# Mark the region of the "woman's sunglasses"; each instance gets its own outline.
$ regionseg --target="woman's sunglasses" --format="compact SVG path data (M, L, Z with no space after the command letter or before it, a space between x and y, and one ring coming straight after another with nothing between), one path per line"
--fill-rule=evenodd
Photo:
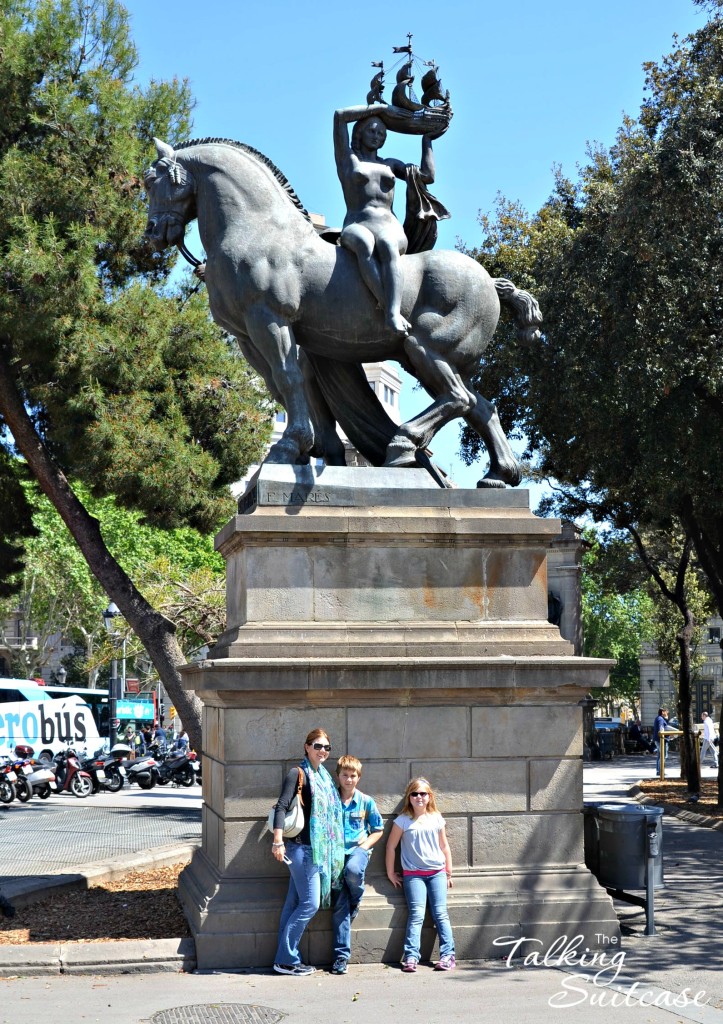
M429 793L426 791L414 791L409 793L410 797L420 797L429 796Z
M331 749L331 744L325 744L318 742L314 742L312 745L314 750L319 751L323 750L329 752Z

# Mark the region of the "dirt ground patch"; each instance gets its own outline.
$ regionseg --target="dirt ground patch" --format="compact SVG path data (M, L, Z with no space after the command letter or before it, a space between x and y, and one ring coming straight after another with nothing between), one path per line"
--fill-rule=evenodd
M0 945L75 941L86 942L104 942L127 939L181 938L191 935L177 896L178 875L186 863L130 872L121 879L96 885L86 890L71 890L55 894L44 900L17 909L13 919L0 919Z
M695 803L688 802L688 797L686 783L679 780L667 780L663 782L656 780L646 780L639 783L640 787L647 797L653 797L657 802L673 805L681 809L721 820L723 819L723 808L717 806L718 794L718 784L716 779L706 779L701 782L700 799Z

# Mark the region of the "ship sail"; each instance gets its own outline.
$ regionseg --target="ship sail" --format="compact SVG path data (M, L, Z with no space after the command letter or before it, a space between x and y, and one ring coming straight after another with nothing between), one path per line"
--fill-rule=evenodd
M441 82L438 76L438 67L433 67L423 75L421 82L423 93L421 100L422 104L426 106L431 105L432 101L448 102L450 94L442 92L442 87Z
M414 78L411 74L412 66L412 62L410 61L402 66L397 73L396 83L392 95L392 104L399 108L411 111L418 111L423 109L423 105L414 101L409 95L407 90L411 88Z

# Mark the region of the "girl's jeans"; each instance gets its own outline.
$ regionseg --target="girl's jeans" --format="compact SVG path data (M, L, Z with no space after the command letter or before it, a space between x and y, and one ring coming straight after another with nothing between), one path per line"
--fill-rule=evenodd
M278 964L293 965L301 963L298 946L304 930L319 908L320 902L320 879L318 866L313 864L311 846L290 842L286 845L286 855L291 862L289 866L290 878L288 894L280 917L278 944L275 960Z
M454 955L454 942L447 909L447 874L442 870L430 876L404 876L403 887L409 910L404 946L404 959L411 958L420 960L420 946L421 932L428 897L431 912L439 937L440 957Z

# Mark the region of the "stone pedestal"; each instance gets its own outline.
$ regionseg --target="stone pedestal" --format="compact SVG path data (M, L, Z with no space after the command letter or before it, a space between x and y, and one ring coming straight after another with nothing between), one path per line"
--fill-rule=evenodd
M572 656L572 647L547 620L546 551L560 524L530 515L526 490L438 490L424 471L263 467L241 504L243 509L216 540L227 562L227 629L208 660L184 669L185 683L205 701L203 846L181 877L180 893L195 936L200 969L270 966L289 873L272 859L264 822L289 767L303 755L303 738L312 727L321 726L332 739L331 771L336 756L351 752L364 762L361 789L375 797L389 827L409 778L420 773L430 779L447 822L455 872L448 904L459 958L500 957L509 951L494 940L526 937L548 943L561 935L582 935L591 948L619 934L612 904L583 864L581 696L606 680L609 663ZM353 933L353 960L398 960L407 912L403 897L385 879L383 839L371 857L366 894ZM321 911L303 937L302 956L313 964L330 962L330 915ZM431 952L433 932L427 929L425 955Z

